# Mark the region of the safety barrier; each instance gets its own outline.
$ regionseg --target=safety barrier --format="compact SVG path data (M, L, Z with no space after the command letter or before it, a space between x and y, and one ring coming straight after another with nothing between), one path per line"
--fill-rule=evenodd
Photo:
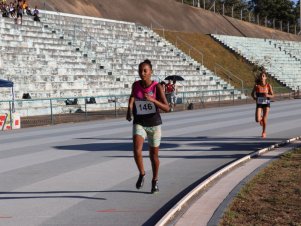
M21 118L19 114L15 113L10 114L4 113L5 114L0 114L0 127L3 132L3 130L20 129L21 127Z
M74 122L96 120L107 118L112 118L121 116L125 116L127 109L129 95L112 95L110 96L71 97L44 99L33 99L11 100L0 100L0 112L5 113L10 117L10 113L17 113L21 116L22 122L22 128L36 126L56 124L67 122ZM216 107L229 106L235 104L246 104L255 102L250 96L251 90L249 89L244 89L243 93L232 90L225 89L225 90L198 91L190 92L179 92L177 96L177 103L176 110L188 110L212 107ZM296 94L283 87L273 87L276 95L275 100L296 98ZM13 126L12 124L9 128L13 128ZM15 124L14 128L18 128Z

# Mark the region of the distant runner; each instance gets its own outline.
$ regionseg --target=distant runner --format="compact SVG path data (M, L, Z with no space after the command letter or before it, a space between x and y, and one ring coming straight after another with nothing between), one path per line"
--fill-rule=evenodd
M149 60L139 63L139 75L141 80L134 82L132 86L132 92L130 96L126 120L131 121L132 119L132 113L134 117L133 126L133 140L134 158L140 174L136 184L136 188L139 189L143 187L145 174L142 151L144 141L146 137L148 138L149 150L149 154L152 166L153 175L151 193L155 193L159 191L158 185L159 159L159 149L161 138L161 127L162 121L159 112L159 108L167 113L170 109L163 90L162 85L155 81L151 81L152 71L152 65Z
M167 101L170 107L170 110L173 111L172 96L173 91L174 93L174 86L172 82L172 80L169 80L167 84L165 86L165 93Z
M260 73L259 78L256 79L256 83L252 91L252 96L255 101L256 99L256 109L255 118L256 122L259 122L262 127L262 138L266 138L266 132L267 120L270 109L270 98L273 98L274 96L273 90L271 85L267 83L267 77L265 72L264 70Z

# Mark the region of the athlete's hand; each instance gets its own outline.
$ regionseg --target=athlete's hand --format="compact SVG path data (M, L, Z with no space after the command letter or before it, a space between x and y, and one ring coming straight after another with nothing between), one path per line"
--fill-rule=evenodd
M147 100L151 102L155 102L156 99L149 95L150 94L145 93L144 96Z
M128 120L130 122L132 119L131 113L128 111L126 116L126 120Z

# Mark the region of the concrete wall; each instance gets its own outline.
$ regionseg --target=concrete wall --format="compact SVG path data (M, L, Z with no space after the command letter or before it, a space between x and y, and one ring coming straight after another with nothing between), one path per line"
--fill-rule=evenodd
M223 16L201 9L182 4L173 0L63 0L31 0L31 4L33 7L36 3L39 8L45 8L49 10L55 10L67 13L71 13L126 21L135 22L148 26L152 25L158 28L164 27L165 29L190 32L196 32L204 34L214 33L241 36L265 38L271 38L289 40L296 40L301 41L301 37L284 32L276 31L246 22Z

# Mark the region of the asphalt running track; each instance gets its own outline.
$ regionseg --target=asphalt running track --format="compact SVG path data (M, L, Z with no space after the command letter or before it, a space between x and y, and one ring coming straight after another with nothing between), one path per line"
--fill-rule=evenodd
M8 226L63 225L81 226L112 225L117 226L153 225L180 199L198 184L220 168L241 157L262 148L301 134L301 100L292 100L272 103L267 134L268 138L263 141L260 137L260 128L254 121L254 104L230 107L198 110L162 114L163 120L163 137L160 154L161 165L159 185L160 193L155 195L150 193L151 185L151 168L146 145L144 150L146 174L146 181L142 190L136 190L135 185L138 174L132 155L131 123L121 119L74 124L63 124L55 126L25 129L17 131L0 132L0 225Z

